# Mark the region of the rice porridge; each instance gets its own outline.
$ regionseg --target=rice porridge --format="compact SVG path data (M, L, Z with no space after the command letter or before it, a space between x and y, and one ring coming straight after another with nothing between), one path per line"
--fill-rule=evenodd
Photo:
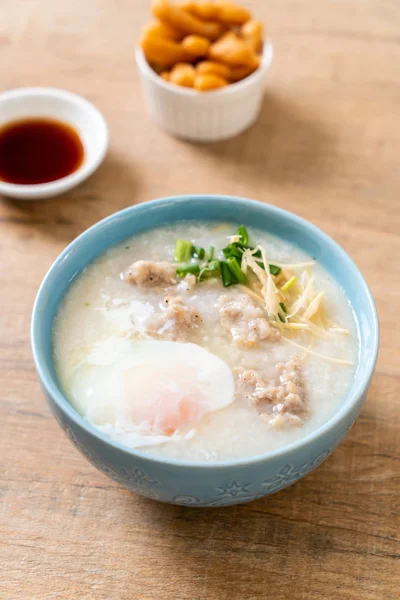
M159 456L198 461L226 460L254 456L289 444L307 435L329 419L342 404L355 375L358 358L358 338L351 306L342 289L315 260L296 247L274 236L233 224L183 222L144 232L110 249L82 271L67 291L55 319L53 331L53 349L56 372L66 396L77 411L97 428L127 446Z

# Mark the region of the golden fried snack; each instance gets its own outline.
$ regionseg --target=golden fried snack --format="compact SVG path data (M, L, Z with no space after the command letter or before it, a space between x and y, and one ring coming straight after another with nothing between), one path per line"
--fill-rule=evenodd
M197 90L204 91L215 89L244 79L256 70L260 65L264 34L262 22L252 19L249 10L229 0L152 0L152 12L157 20L144 27L140 44L147 60L151 66L164 80L186 87L193 87Z
M195 78L196 72L194 67L189 63L177 63L170 72L169 77L169 81L174 84L186 87L193 87L195 82Z
M241 80L247 77L255 71L257 67L251 66L253 67L245 66L231 66L229 69L229 75L228 77L229 81L233 83Z
M217 16L216 20L222 23L229 25L235 25L239 26L244 24L251 18L251 14L249 10L242 6L237 5L232 2L222 0L216 2L217 10Z
M182 40L183 36L182 32L172 27L165 23L158 21L153 21L143 27L142 32L142 37L153 37L170 39L176 41Z
M208 38L211 40L217 39L222 31L220 23L208 22L202 21L188 12L166 0L153 0L152 7L153 15L162 22L167 24L180 30L186 34L194 34Z
M249 10L232 2L221 0L214 2L209 1L203 2L186 2L180 5L183 9L198 18L207 21L214 21L229 25L242 25L251 18L251 14Z
M191 53L196 57L202 57L206 56L210 47L210 41L206 37L195 35L190 35L185 37L182 41L182 45L187 51Z
M254 20L250 20L241 27L241 34L244 39L251 47L257 53L261 51L263 43L263 35L264 37L263 25L260 21Z
M197 64L196 69L197 74L212 74L217 75L226 79L229 79L231 75L230 69L228 66L218 62L205 60Z
M168 69L178 62L191 62L196 58L179 43L165 38L161 38L150 36L143 36L140 42L142 49L147 60L150 64L158 66L160 70Z
M228 85L228 81L224 78L218 75L214 74L197 74L195 78L194 84L194 88L200 91L208 91L218 89L224 87Z
M225 34L218 40L210 46L209 54L209 58L218 62L222 62L234 66L240 65L257 68L260 63L260 59L251 47L244 40L240 38L233 32L230 32Z
M200 19L207 21L218 21L219 8L215 2L208 1L202 2L192 2L188 1L190 2L185 2L180 5L182 9L188 12L194 16Z

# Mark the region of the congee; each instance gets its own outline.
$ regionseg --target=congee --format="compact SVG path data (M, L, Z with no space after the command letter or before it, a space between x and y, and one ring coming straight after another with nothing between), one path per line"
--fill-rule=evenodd
M357 369L358 339L352 308L342 289L312 256L307 255L297 247L272 235L233 224L181 222L144 232L110 249L85 268L68 289L54 321L53 346L55 367L61 385L72 406L98 430L123 444L155 455L183 460L204 461L227 460L258 455L299 440L326 422L343 403Z

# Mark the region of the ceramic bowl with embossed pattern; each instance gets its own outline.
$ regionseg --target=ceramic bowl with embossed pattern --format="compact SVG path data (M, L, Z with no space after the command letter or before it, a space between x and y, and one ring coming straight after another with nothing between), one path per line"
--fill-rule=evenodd
M318 467L334 450L349 430L357 417L366 397L377 356L379 337L377 314L371 293L361 273L345 252L330 238L311 224L293 214L269 205L245 199L226 196L199 195L193 196L166 198L130 207L101 221L82 234L66 248L51 267L40 288L34 305L31 330L33 354L39 379L50 408L61 427L78 450L99 470L135 492L160 501L189 506L221 506L247 502L276 492L300 479ZM52 359L52 325L58 306L71 282L83 268L110 247L137 233L165 224L183 220L238 222L273 233L295 244L317 259L338 282L346 293L354 310L359 338L359 365L352 384L338 411L325 423L304 438L283 448L246 459L200 463L156 457L141 451L130 449L97 430L75 411L63 393L56 376Z

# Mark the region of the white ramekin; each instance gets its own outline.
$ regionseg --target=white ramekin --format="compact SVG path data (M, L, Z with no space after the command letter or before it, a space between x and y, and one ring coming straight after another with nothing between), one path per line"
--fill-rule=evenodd
M57 180L46 183L29 185L17 184L0 181L0 195L27 200L35 200L49 198L66 192L82 182L96 170L103 160L108 146L108 127L102 115L92 103L80 96L62 89L43 87L24 87L0 93L0 127L15 120L38 117L58 119L74 127L78 133L84 146L84 157L82 165L72 174Z
M207 92L200 92L168 83L156 74L147 62L141 49L136 48L136 59L147 105L150 113L157 123L165 130L176 137L197 142L210 142L230 138L240 133L253 124L257 117L260 109L263 96L265 75L271 64L273 55L273 48L271 42L265 42L261 65L254 73L243 80L218 90Z

